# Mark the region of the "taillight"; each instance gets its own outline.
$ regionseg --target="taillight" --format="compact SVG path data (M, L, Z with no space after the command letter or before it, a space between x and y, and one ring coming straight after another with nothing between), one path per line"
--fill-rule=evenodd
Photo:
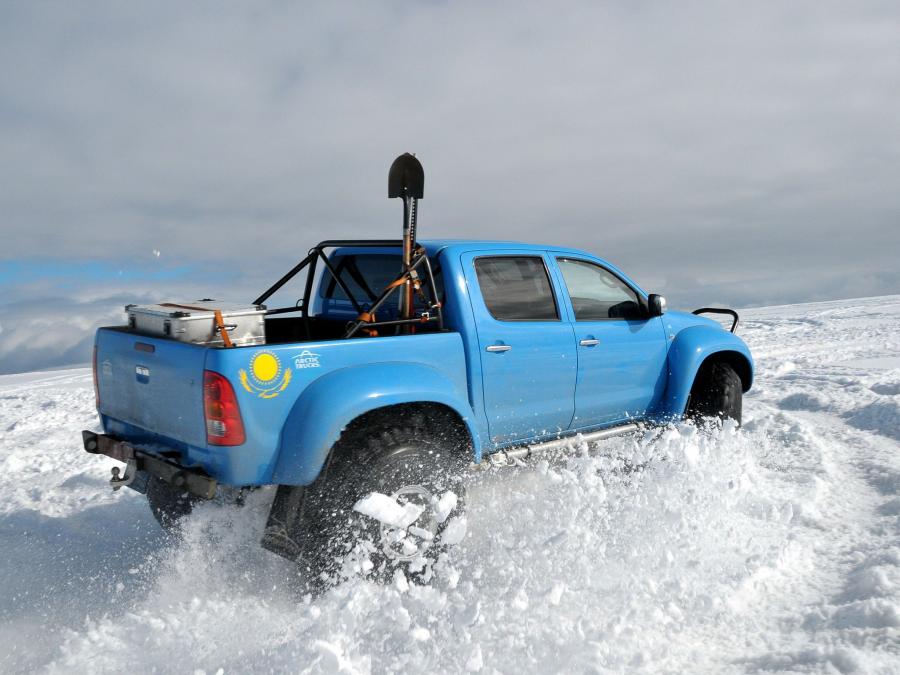
M207 441L209 445L230 446L242 445L245 441L245 434L238 403L232 386L228 379L215 371L205 370L204 375L204 404L207 433Z
M93 350L92 365L94 390L95 394L95 405L99 411L100 405L99 384L98 380L97 363L97 347L95 343Z

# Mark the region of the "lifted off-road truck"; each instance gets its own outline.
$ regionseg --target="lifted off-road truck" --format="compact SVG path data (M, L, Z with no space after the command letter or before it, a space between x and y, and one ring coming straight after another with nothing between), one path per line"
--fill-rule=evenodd
M221 485L242 488L278 485L262 544L318 574L329 571L351 531L365 531L378 546L372 556L387 561L411 561L439 542L464 507L459 482L471 465L506 465L579 436L588 442L689 416L741 419L741 395L751 387L754 366L746 344L734 334L738 317L730 310L667 311L663 297L645 292L612 263L576 249L498 241L415 241L417 199L422 197L421 165L406 154L391 167L390 194L404 199L404 237L400 240L322 242L253 303L242 308L209 301L129 308L130 325L100 329L96 336L94 363L97 403L104 433L83 432L84 449L126 462L124 472L114 468L111 484L145 491L154 514L164 526L177 522L196 500L214 498ZM266 300L295 286L300 299L285 307L265 307ZM697 314L711 311L732 314L731 329Z

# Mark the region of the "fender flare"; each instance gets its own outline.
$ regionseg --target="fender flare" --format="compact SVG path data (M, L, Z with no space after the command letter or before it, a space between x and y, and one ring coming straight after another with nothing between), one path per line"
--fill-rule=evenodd
M708 358L718 356L725 359L734 366L742 381L744 392L748 391L752 385L754 367L752 357L748 348L742 339L715 326L696 325L684 329L677 334L669 350L668 357L668 383L658 411L662 417L680 417L684 414L697 373Z
M433 403L445 405L458 414L468 429L474 450L474 460L479 462L481 455L480 437L472 409L464 392L460 392L449 378L427 365L404 362L387 362L349 367L330 372L310 384L296 401L285 422L274 467L272 482L285 485L307 485L316 479L331 449L347 426L360 415L382 407L406 403Z

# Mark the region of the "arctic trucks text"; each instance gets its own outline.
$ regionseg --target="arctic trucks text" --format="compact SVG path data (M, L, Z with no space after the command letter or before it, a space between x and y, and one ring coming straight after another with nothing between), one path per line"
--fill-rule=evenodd
M316 574L328 571L347 542L342 539L353 521L376 542L373 559L410 561L435 544L464 507L458 482L471 463L505 464L577 434L589 441L689 415L741 419L741 396L753 383L753 360L743 340L718 322L695 314L667 311L662 297L647 294L613 264L580 250L497 241L414 241L415 199L404 193L404 240L322 242L272 288L244 308L208 301L129 308L130 324L97 331L94 360L97 403L104 433L83 432L85 450L128 462L124 474L115 469L112 483L145 491L155 516L165 525L189 511L192 500L213 498L220 486L278 486L263 538L264 547L296 560ZM299 299L285 307L264 307L263 302L296 286Z

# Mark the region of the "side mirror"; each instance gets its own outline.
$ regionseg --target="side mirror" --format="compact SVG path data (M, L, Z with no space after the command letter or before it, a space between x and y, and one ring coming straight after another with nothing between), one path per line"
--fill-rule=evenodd
M663 315L666 311L667 305L665 297L658 294L650 294L648 298L648 308L650 317L655 317Z

